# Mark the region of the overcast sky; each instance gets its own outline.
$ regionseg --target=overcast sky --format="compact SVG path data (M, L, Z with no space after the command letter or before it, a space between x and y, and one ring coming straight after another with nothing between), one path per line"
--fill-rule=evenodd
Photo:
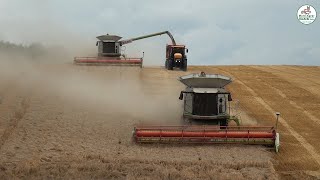
M0 40L23 43L41 42L45 44L58 44L70 49L75 49L79 46L88 47L91 51L95 51L95 37L102 34L116 34L123 37L124 39L165 30L169 30L174 36L177 42L186 45L189 49L188 58L189 64L283 64L320 65L320 44L319 40L320 24L320 0L311 1L297 0L268 1L246 0L222 1L205 0L121 0L53 0L49 1L39 0L0 0ZM162 36L134 42L126 46L126 54L133 56L141 56L145 51L145 62L162 65L165 58L165 45L171 41L167 36ZM304 25L297 20L297 11L303 4L310 4L317 10L318 14L316 21L309 25Z

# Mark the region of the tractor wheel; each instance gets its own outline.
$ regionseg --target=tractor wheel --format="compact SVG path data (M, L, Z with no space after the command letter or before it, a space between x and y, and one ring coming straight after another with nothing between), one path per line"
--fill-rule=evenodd
M173 61L174 60L170 59L168 61L168 70L173 70Z
M182 64L181 67L182 65L181 69L184 71L187 71L187 59L184 59Z
M168 69L168 60L166 58L165 63L165 69Z

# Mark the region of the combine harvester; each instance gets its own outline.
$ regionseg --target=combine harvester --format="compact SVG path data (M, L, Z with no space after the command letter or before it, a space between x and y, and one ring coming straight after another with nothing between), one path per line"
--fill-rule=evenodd
M172 45L167 45L167 58L170 65L168 65L169 69L172 69L173 66L179 66L186 70L186 61L184 65L183 57L186 57L184 53L185 45L177 45L172 35L169 31L164 31L162 32L156 33L138 37L125 40L120 40L122 37L114 35L102 35L97 37L98 41L97 40L96 46L98 46L98 53L97 57L74 57L74 63L78 65L110 65L123 66L121 65L128 66L140 66L142 69L143 61L143 57L139 58L129 58L125 56L125 55L121 53L122 51L121 47L126 44L139 40L156 36L164 34L167 34L170 38L172 42ZM171 61L171 57L178 62L174 64L172 59Z
M231 78L219 74L207 75L203 72L199 74L192 74L180 77L179 80L187 86L185 91L181 91L179 99L184 100L183 125L179 126L138 126L134 127L133 138L136 143L192 143L215 144L257 144L270 146L274 147L276 152L278 152L279 144L279 133L276 132L276 128L271 126L240 126L240 123L237 117L230 115L230 101L232 101L231 94L225 88L226 85L232 82ZM238 126L228 126L230 121L235 121ZM277 124L278 120L279 113L277 113Z

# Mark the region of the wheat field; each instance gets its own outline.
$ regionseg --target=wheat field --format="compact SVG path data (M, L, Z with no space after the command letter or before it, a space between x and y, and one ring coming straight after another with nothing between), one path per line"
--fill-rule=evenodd
M132 67L95 67L75 66L71 64L40 64L17 66L13 68L1 68L0 78L0 179L7 179L132 179L307 179L320 179L320 146L318 142L320 123L320 68L303 66L191 66L188 72L170 71L157 67L136 68ZM272 149L261 146L233 145L136 145L131 140L133 127L138 124L179 124L182 111L182 102L178 100L179 94L185 87L177 80L178 76L201 71L208 73L217 73L232 77L234 82L227 87L232 93L234 99L239 101L239 115L243 124L252 125L275 125L275 112L281 112L278 130L281 135L281 149L277 155Z

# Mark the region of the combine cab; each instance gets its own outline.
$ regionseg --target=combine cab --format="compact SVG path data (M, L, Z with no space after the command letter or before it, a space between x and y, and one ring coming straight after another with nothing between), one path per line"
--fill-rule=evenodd
M179 99L182 100L184 99L184 108L183 117L185 121L189 123L202 124L209 124L214 125L227 126L229 121L232 119L235 120L236 118L231 118L229 110L230 103L228 102L232 101L231 95L225 88L225 86L232 82L231 78L219 74L207 75L203 72L199 74L192 74L180 77L179 81L185 85L186 85L186 89L183 91L181 91ZM240 123L237 121L238 125Z
M188 49L183 45L167 45L166 48L166 55L165 68L169 70L173 70L174 68L178 68L184 71L187 71L187 58L186 54L188 51Z

